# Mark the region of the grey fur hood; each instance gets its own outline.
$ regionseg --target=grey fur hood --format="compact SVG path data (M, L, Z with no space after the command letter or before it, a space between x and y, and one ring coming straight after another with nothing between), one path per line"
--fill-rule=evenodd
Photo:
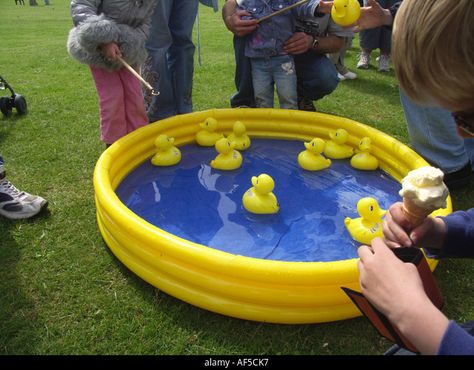
M121 68L120 64L106 60L99 49L99 44L114 42L118 44L126 61L131 65L138 66L142 64L146 57L145 42L148 35L152 13L157 0L71 0L71 14L75 27L68 33L67 48L71 56L80 62L111 70Z

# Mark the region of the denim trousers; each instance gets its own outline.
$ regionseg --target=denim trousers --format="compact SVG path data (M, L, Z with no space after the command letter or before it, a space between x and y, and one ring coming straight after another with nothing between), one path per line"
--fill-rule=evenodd
M160 0L157 4L153 14L149 37L145 45L152 64L151 69L159 76L153 88L161 93L157 96L153 96L148 112L150 122L180 114L192 112L192 91L194 67L194 57L195 47L192 41L192 32L198 9L199 0Z
M99 98L101 139L105 144L111 144L122 137L138 128L148 124L148 118L146 114L141 85L137 78L128 70L125 67L115 71L110 71L100 68L90 66L92 74L96 87Z
M335 90L339 82L336 67L326 55L314 53L311 49L305 53L294 56L295 63L298 80L298 95L313 100L318 100L331 93Z
M298 109L297 98L297 80L293 58L291 55L281 55L277 56L264 58L251 58L252 76L256 106L259 108L274 108L274 91L276 85L280 108L285 109Z
M310 50L306 53L294 56L294 60L297 74L298 86L298 95L313 100L318 100L331 93L335 90L339 82L337 75L337 71L334 65L325 55L317 54ZM238 37L234 36L234 51L236 67L235 72L235 84L237 91L230 99L230 103L231 107L245 106L254 107L255 105L252 77L251 66L249 58L245 57L245 37Z
M470 160L474 171L474 138L464 139L459 136L456 131L456 126L450 112L442 108L429 106L422 106L414 102L410 99L400 90L400 97L407 123L408 130L411 142L411 147L431 164L439 168L446 173L454 172L464 167Z
M230 97L230 104L232 108L243 106L251 107L255 107L255 103L252 79L250 58L245 57L245 49L246 37L240 37L234 36L233 39L234 54L235 60L235 71L234 80L237 91Z

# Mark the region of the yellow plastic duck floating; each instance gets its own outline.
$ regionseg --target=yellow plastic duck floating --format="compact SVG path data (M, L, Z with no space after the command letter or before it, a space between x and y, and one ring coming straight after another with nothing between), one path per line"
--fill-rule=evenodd
M352 166L357 169L364 170L374 170L378 168L379 162L377 158L371 154L371 139L368 137L363 137L359 143L358 150L359 148L359 152L352 157L350 162Z
M331 165L331 160L326 158L321 154L324 150L325 146L325 141L319 138L315 138L310 142L305 142L304 145L307 149L301 152L300 152L297 159L299 164L303 169L311 171L315 171L325 169Z
M334 0L333 5L331 9L331 16L334 22L343 27L351 25L359 19L360 15L360 3L356 0Z
M326 143L324 151L325 156L332 159L342 159L351 157L353 154L353 148L344 143L348 140L348 132L344 129L339 129L329 134L331 140Z
M251 141L249 137L246 133L246 126L240 121L236 121L233 126L233 131L228 137L229 141L234 143L235 145L235 149L240 150L245 150L249 148L251 143Z
M232 170L236 169L240 167L242 163L242 155L238 151L234 149L234 144L230 142L227 138L220 138L215 144L215 148L219 154L217 155L215 159L210 162L211 167L222 170Z
M274 181L268 174L261 174L258 177L253 175L251 182L253 186L244 193L242 200L244 208L249 212L256 214L273 214L279 212L279 205L276 197L272 191L274 188Z
M196 142L201 146L208 146L206 147L214 146L216 142L220 139L224 137L222 134L214 132L217 128L218 124L217 120L209 116L205 121L199 124L202 129L196 135Z
M175 139L161 133L155 140L154 144L157 149L157 153L153 156L151 161L153 165L158 166L171 166L176 164L180 162L181 158L181 153L179 149L173 145Z
M361 217L353 219L347 217L344 219L344 223L352 238L363 244L370 245L371 241L376 237L383 237L382 226L382 216L385 215L386 211L381 209L378 203L374 198L368 197L364 197L359 200L357 204L357 211Z

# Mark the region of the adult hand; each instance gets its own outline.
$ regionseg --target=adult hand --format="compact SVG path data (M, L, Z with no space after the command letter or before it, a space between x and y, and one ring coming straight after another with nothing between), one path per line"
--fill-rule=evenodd
M403 203L397 202L392 205L388 210L383 223L383 231L386 244L392 248L397 248L403 246L408 247L418 245L423 247L436 248L440 249L443 244L446 234L446 223L440 218L427 217L420 226L413 228L403 211Z
M110 43L102 44L101 43L100 48L106 59L111 60L109 61L114 61L118 59L118 57L122 57L122 53L119 47L116 43L112 42Z
M284 43L284 51L287 53L297 55L295 54L300 54L304 53L309 50L311 46L313 41L313 37L303 32L296 32Z
M228 29L237 36L240 37L247 35L255 30L258 26L257 19L252 19L246 20L241 18L244 16L250 16L251 14L246 11L242 10L237 10L230 15L229 15L224 18L224 21Z
M353 28L353 32L359 32L363 30L368 29L379 27L385 25L391 25L393 21L392 15L388 9L382 8L378 2L374 0L368 0L367 6L361 8L360 16Z

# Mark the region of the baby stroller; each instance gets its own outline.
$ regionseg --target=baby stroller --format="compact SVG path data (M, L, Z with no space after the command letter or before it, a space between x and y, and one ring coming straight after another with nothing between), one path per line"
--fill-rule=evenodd
M18 114L22 115L27 113L27 105L26 100L22 95L16 94L12 88L7 82L7 81L0 76L0 90L8 89L11 93L11 97L0 97L0 110L3 115L7 117L11 115L14 106L16 109Z

